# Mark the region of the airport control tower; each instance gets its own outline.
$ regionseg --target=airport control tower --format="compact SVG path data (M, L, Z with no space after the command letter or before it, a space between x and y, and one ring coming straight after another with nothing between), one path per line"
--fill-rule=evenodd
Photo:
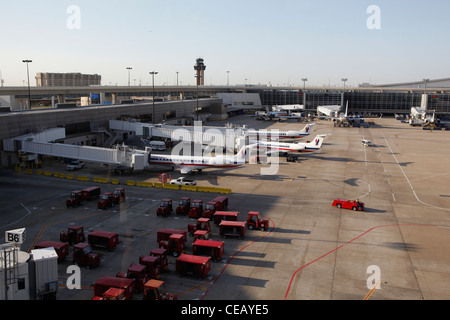
M196 66L195 64L194 69L196 72L196 85L204 85L204 71L206 68L205 64L204 66L204 61L202 58L198 58L196 61Z

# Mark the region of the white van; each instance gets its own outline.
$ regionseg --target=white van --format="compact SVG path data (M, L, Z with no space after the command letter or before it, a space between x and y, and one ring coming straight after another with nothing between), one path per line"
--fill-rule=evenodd
M166 150L166 145L164 141L150 141L149 145L153 150L162 151Z

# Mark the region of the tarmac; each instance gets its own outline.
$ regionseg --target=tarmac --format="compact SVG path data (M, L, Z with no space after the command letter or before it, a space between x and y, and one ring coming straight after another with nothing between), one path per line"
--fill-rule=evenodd
M198 185L230 189L228 211L239 211L239 220L245 221L248 211L259 211L270 223L269 230L247 230L244 239L220 238L217 227L213 227L211 239L225 242L225 253L221 261L211 263L211 270L205 279L178 275L175 271L175 257L169 257L169 271L160 275L168 292L178 295L181 300L449 300L450 274L450 131L423 130L390 118L375 118L370 128L334 127L331 121L317 120L310 136L302 140L312 140L316 134L330 134L319 152L299 154L298 162L288 162L281 156L278 165L249 164L235 169L209 169L193 176ZM90 300L93 296L92 284L102 275L114 276L119 272L125 272L131 263L138 263L138 257L157 247L156 232L165 227L187 230L187 225L196 221L185 216L156 217L156 210L162 198L172 198L176 207L180 197L187 196L207 202L219 194L125 185L127 180L158 182L158 170L119 176L97 164L87 163L85 168L71 174L116 179L126 188L127 199L118 206L105 210L97 209L96 202L87 202L79 208L66 208L65 201L72 190L99 185L105 193L117 187L112 184L99 184L36 174L37 168L27 173L1 168L0 232L25 227L27 236L21 250L28 251L40 240L59 240L59 233L72 225L83 225L86 233L95 230L118 232L120 245L113 251L93 250L101 255L101 265L92 269L81 268L81 289L67 289L68 268L72 263L70 256L59 265L59 279L58 300ZM302 129L306 123L292 120L285 122L258 121L249 115L239 115L226 121L256 129ZM365 203L365 212L339 209L331 205L335 198L358 199ZM45 159L42 170L66 173L64 163L51 159ZM192 253L192 237L188 236L186 253ZM176 171L166 171L168 176L174 178L182 175ZM372 140L372 146L363 146L362 139ZM142 300L142 294L135 294L134 300ZM223 121L207 125L224 125ZM264 170L272 170L272 174L263 174Z

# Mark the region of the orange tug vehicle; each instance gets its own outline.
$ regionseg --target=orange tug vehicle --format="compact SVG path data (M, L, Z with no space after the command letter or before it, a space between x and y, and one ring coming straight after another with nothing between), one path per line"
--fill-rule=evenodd
M147 281L144 286L144 292L143 299L146 300L178 300L178 296L174 294L171 294L167 293L164 285L164 281L157 280L153 279L150 279L152 280Z
M102 209L104 210L113 206L114 205L113 194L114 193L108 192L104 192L100 197L97 204L98 209Z
M159 279L160 277L160 268L161 264L158 257L157 256L145 255L141 255L139 258L139 264L140 264L146 267L146 271L150 278L153 279Z
M198 218L196 224L188 224L188 232L190 236L194 236L194 233L198 230L203 230L207 232L204 236L205 236L207 240L211 234L210 218Z
M85 237L84 230L83 226L72 226L70 227L69 227L67 232L65 231L60 232L60 241L68 243L70 245L76 244L85 241Z
M259 212L254 211L250 211L249 213L248 211L247 225L248 229L252 230L255 229L263 229L261 230L267 231L267 230L269 226L269 220L263 220L261 217Z
M168 267L168 261L167 254L167 250L163 248L155 248L150 252L150 256L153 256L158 258L158 261L160 265L159 268L160 272L167 272L169 268Z
M166 217L173 212L172 201L171 199L162 199L159 207L157 210L157 216L162 216Z
M187 215L189 212L191 208L191 202L189 197L183 197L181 198L180 198L178 207L176 209L176 214L179 215Z
M191 204L191 208L189 211L188 216L191 218L198 218L202 217L203 211L203 200L193 200Z
M147 273L147 267L143 265L134 263L132 263L129 267L127 271L128 272L120 272L115 275L119 278L132 279L134 282L136 292L143 292L145 283L148 281L149 276Z
M80 190L75 190L71 192L69 196L69 199L66 200L66 204L67 208L72 207L77 207L82 205L83 204L82 191Z
M126 200L125 189L123 188L115 188L113 192L113 202L114 204L118 204L122 201Z
M358 199L356 200L350 200L338 198L339 199L334 200L332 204L332 206L336 206L338 208L350 209L354 211L364 211L364 203L359 201Z
M96 267L101 264L100 263L100 255L95 253L92 253L92 249L90 245L91 244L83 243L78 243L74 245L73 246L73 258L72 263L73 263L80 266L85 266L89 269Z

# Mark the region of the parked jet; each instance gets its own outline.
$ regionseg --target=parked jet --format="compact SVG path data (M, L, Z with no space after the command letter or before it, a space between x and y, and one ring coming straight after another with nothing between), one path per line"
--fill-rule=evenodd
M203 169L210 168L232 168L239 167L245 164L246 162L247 149L253 146L243 146L236 155L199 156L175 155L151 154L149 158L149 163L153 164L170 165L179 168L182 174L187 174L194 170L198 170L200 173Z
M290 152L312 152L316 151L320 149L324 141L326 136L331 134L323 134L321 135L317 135L313 141L301 143L302 142L292 143L288 143L269 141L264 141L260 140L256 141L249 141L252 143L256 142L258 148L262 148L274 150L266 153L281 152L285 153Z
M313 122L312 124L308 124L301 130L279 131L277 132L273 130L251 130L247 131L248 137L253 138L257 136L271 138L279 138L277 139L286 138L299 138L304 137L309 135L311 130L311 127L315 125Z

